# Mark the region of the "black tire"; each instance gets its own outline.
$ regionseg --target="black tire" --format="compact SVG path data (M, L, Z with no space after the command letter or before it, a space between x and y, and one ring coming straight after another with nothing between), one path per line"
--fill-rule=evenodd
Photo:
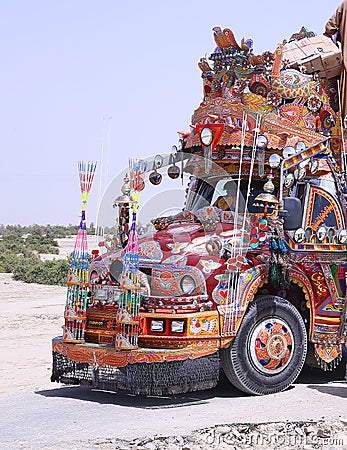
M249 394L264 395L282 391L292 384L298 376L304 364L307 351L307 336L304 322L297 309L285 299L272 295L268 295L257 298L251 303L238 332L230 347L220 350L220 357L223 369L230 382L238 389Z

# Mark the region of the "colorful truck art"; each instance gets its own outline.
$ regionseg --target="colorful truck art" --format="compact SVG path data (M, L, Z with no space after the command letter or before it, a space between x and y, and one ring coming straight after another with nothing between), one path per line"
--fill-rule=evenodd
M332 370L339 364L347 337L346 287L347 257L345 132L337 100L341 51L325 36L317 36L303 28L272 52L255 53L251 38L238 44L231 29L215 27L213 31L216 48L210 56L198 62L203 82L203 99L193 114L189 132L180 134L179 145L168 158L159 154L149 160L131 160L121 193L115 193L115 233L101 239L99 249L95 251L82 287L87 289L84 304L68 294L66 310L73 310L83 329L76 340L68 334L53 339L53 381L148 395L163 395L211 388L218 383L220 364L231 383L240 390L251 394L260 395L283 391L295 381L306 361L308 346L312 347L318 365L324 370ZM189 175L186 200L181 212L173 216L154 217L152 231L139 235L137 231L137 214L141 192L148 182L156 186L161 183L163 169L174 180L184 173ZM293 48L319 45L321 50L312 52L334 62L334 70L315 70L293 55ZM76 289L69 281L68 293Z

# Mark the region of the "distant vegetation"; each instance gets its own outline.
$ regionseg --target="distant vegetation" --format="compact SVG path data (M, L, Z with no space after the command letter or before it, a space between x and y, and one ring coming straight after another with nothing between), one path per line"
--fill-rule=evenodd
M71 225L67 226L56 225L56 226L49 225L45 226L37 225L28 226L12 225L0 225L0 273L13 273L14 279L23 281L29 283L35 283L53 285L65 285L69 266L69 260L62 260L42 261L39 254L59 254L58 242L55 239L76 235L79 227ZM94 228L92 223L87 231L89 234L94 234Z

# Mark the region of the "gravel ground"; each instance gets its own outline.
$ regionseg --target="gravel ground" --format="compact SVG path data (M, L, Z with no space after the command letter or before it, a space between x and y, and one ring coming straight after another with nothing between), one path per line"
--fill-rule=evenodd
M76 449L101 450L113 449L124 450L203 450L216 449L220 450L263 449L271 450L296 449L338 450L347 449L347 419L340 419L339 421L329 422L322 421L318 422L284 422L257 424L248 423L238 424L226 424L195 431L187 436L173 436L165 437L161 436L147 437L143 439L135 439L131 441L112 439L103 439L92 442L65 442L70 450ZM55 450L62 447L53 446L46 449Z

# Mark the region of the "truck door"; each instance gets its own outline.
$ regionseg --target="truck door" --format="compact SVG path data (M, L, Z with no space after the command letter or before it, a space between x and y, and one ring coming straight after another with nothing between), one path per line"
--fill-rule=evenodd
M305 237L302 244L307 252L301 263L305 268L307 274L311 280L314 294L314 301L312 307L313 326L311 328L311 339L316 343L316 350L322 360L327 361L325 353L328 347L324 344L338 344L340 340L340 332L341 320L346 292L346 279L347 269L346 248L339 240L339 232L345 228L345 222L340 205L333 190L329 192L325 189L312 185L307 185L304 200L303 226ZM333 183L328 184L333 188Z

